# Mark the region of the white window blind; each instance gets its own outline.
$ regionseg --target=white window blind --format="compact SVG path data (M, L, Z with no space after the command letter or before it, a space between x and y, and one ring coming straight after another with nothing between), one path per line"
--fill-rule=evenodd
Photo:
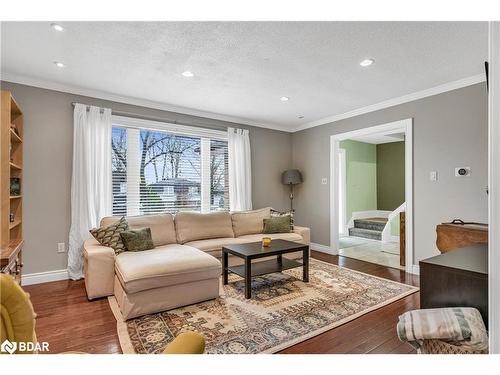
M224 132L204 129L114 116L112 135L112 175L113 197L113 215L124 215L128 216L183 211L195 211L206 212L220 210L229 210L228 165L228 150Z

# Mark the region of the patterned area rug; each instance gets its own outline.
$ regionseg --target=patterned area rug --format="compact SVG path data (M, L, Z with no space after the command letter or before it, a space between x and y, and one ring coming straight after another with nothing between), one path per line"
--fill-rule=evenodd
M254 278L252 282L252 299L246 300L244 296L244 280L237 276L230 274L229 284L221 288L221 296L216 299L160 313L144 316L123 322L115 298L110 296L110 303L118 322L118 332L123 353L160 353L172 339L180 333L187 330L196 330L206 337L206 352L215 354L232 353L273 353L329 330L408 295L417 292L418 288L380 278L327 263L311 259L310 264L310 283L301 282L302 269L298 268Z

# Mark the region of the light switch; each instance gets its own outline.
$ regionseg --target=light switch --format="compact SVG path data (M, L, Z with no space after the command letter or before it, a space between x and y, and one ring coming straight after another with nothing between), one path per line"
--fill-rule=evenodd
M437 171L431 171L429 175L430 182L431 181L437 181Z
M322 178L321 183L324 185L328 184L327 183L327 178Z

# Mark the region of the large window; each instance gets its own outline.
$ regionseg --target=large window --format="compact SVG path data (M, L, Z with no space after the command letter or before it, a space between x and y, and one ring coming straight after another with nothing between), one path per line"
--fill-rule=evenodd
M114 116L112 135L112 175L113 197L113 215L139 215L166 212L173 213L184 210L206 212L218 210L229 210L228 177L228 152L225 132L120 117Z

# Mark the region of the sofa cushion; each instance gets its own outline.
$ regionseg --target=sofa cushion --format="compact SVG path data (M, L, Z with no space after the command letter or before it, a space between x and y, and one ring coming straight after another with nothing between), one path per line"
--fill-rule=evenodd
M227 245L234 244L241 244L251 242L247 240L242 238L216 238L214 239L210 239L200 240L188 242L185 245L191 246L217 257L220 257L222 247Z
M155 249L138 252L125 252L116 257L115 270L118 278L124 289L128 293L135 293L140 291L207 279L218 278L221 273L221 264L216 258L204 252L189 246L174 244L157 247Z
M130 229L138 229L148 227L151 229L152 238L154 246L159 246L176 243L176 236L173 216L170 214L159 214L155 215L132 216L126 217L127 222ZM106 217L101 220L101 227L106 226L119 220L119 217Z
M263 220L271 217L271 208L267 207L262 209L250 211L238 212L233 212L231 216L234 235L237 237L244 235L262 233L264 227Z
M281 239L296 242L302 242L303 239L301 235L296 233L291 232L289 233L283 233L263 234L259 234L245 235L238 238L241 239L245 240L249 242L261 242L263 237L269 237L273 240L277 239Z
M195 212L180 212L175 215L175 224L177 235L177 242L181 244L197 240L226 237L234 237L232 226L230 213L226 212L199 213Z

